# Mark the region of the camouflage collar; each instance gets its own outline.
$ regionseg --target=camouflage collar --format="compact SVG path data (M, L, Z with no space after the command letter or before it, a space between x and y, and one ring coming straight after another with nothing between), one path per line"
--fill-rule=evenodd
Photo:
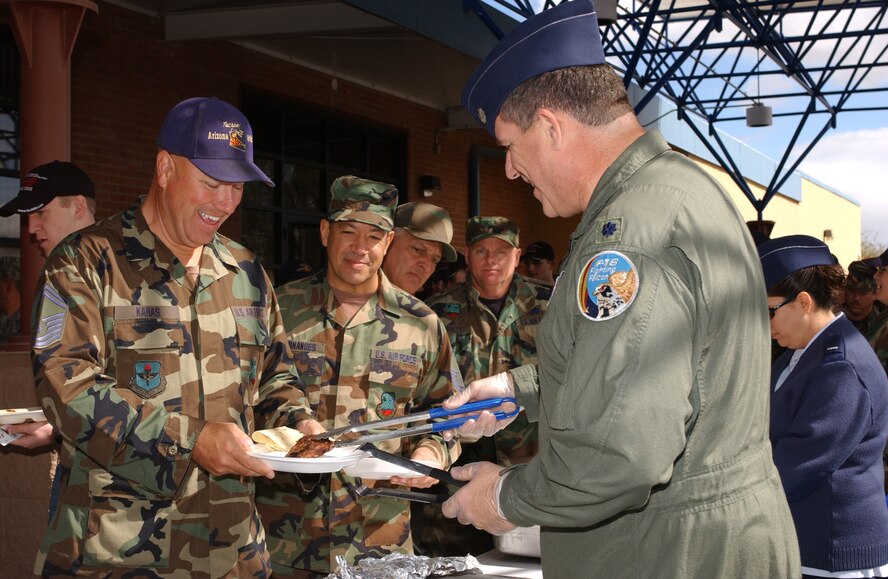
M170 268L174 257L171 251L162 244L158 244L156 236L150 229L141 208L145 196L143 195L122 214L123 237L126 256L129 261L140 261L153 258L158 265ZM210 244L211 254L214 258L213 268L215 275L220 276L226 273L225 266L235 269L239 268L238 262L221 240L217 233Z

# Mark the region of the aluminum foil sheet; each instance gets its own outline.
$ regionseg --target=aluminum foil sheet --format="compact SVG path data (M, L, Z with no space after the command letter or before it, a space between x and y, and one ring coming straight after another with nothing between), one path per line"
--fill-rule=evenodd
M339 567L338 573L330 573L326 579L424 579L428 577L445 577L457 574L482 574L481 567L478 561L471 555L463 557L439 557L431 558L417 555L391 554L378 558L370 558L361 560L354 565L348 565L343 556L336 556Z

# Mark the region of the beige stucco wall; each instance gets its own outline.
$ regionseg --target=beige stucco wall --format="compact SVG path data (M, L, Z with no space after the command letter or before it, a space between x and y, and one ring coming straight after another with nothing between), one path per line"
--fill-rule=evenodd
M763 214L763 219L775 222L771 238L802 233L826 241L832 252L844 267L860 258L861 236L861 210L860 206L802 177L802 202L778 194L769 203ZM756 210L732 180L721 168L695 158L694 160L726 188L745 221L752 221L758 218ZM756 198L764 196L764 187L751 182L751 188ZM832 230L832 239L824 239L824 230Z

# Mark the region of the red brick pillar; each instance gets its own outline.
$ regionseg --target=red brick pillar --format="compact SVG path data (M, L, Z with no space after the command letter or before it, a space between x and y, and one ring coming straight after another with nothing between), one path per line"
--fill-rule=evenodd
M13 0L9 2L13 27L21 57L20 162L22 174L35 166L55 160L69 161L71 156L70 141L70 68L71 54L86 10L97 12L96 4L88 0L57 0L37 1ZM20 244L21 256L21 308L22 334L29 334L30 318L37 279L43 260L36 244L32 242L27 230L27 217L22 215Z

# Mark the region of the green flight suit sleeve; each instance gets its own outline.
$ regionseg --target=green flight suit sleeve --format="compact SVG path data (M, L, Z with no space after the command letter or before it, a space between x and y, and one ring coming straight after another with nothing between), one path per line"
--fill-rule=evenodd
M557 315L554 339L566 357L565 371L559 383L540 366L540 421L542 434L539 454L530 464L515 469L504 481L499 503L508 520L518 525L539 524L556 527L583 527L596 524L624 511L644 506L654 488L671 480L673 464L686 446L686 426L692 418L691 392L695 376L695 298L685 280L692 268L676 248L668 258L660 254L657 259L623 250L639 270L638 292L630 306L618 316L597 322L584 317L577 308L553 312L551 301L548 315ZM678 266L666 269L664 262Z
M168 411L163 404L155 404L118 385L113 370L113 358L107 339L103 307L106 292L112 291L104 282L100 270L108 266L100 257L87 255L70 244L64 244L49 257L38 283L38 293L35 305L33 358L37 395L49 421L67 442L77 447L100 467L128 480L143 493L169 497L175 496L191 464L191 452L205 421L195 417Z
M530 422L537 422L539 418L539 385L538 368L537 364L529 364L513 369L509 371L513 381L516 399L518 403L524 410L527 417Z

